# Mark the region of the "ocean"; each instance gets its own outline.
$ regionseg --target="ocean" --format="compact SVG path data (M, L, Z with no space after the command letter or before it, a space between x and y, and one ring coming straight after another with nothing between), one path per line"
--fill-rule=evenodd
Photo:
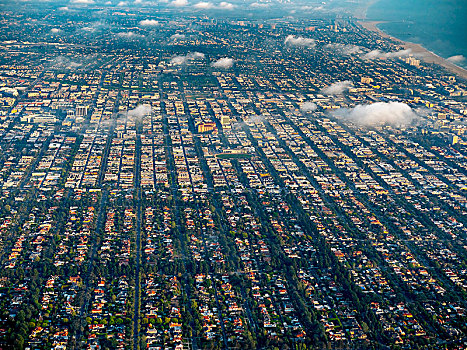
M444 58L452 57L451 62L467 69L467 0L378 0L370 6L367 12L367 20L386 21L377 26L390 35L402 40L420 44L427 49Z

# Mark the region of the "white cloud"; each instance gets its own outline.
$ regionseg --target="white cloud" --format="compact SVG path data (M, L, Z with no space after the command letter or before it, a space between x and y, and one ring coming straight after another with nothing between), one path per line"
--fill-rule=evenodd
M86 26L81 28L82 31L91 32L95 32L102 29L106 27L106 26L104 23L100 22L93 22L89 24L91 25Z
M355 123L366 126L388 125L397 126L404 126L408 125L418 118L418 117L411 107L404 103L398 102L378 102L373 104L363 105L359 105L349 110L344 110L337 113L337 116Z
M159 21L152 19L147 19L145 20L141 20L139 23L139 25L144 26L158 26L160 24Z
M117 5L117 6L122 7L129 5L128 4L128 2L124 1L120 1Z
M144 104L138 106L132 110L128 111L127 115L128 115L129 118L136 119L141 119L141 118L150 114L152 110L150 105Z
M179 7L183 7L188 5L188 1L186 0L174 0L170 3L172 6Z
M367 53L363 56L363 59L371 60L376 59L388 59L408 56L413 53L411 49L405 49L407 50L402 50L394 52L383 52L379 50L373 50Z
M186 38L186 35L177 33L175 34L173 34L170 38L171 40L175 40L184 39Z
M220 59L212 63L211 66L215 68L221 68L228 69L232 67L235 61L234 59L225 57L224 58L220 58Z
M119 38L129 39L142 37L142 35L136 33L131 31L127 32L123 32L117 33L117 36L121 37Z
M323 11L324 9L324 7L322 6L315 7L311 6L304 5L306 6L302 6L301 9L303 11Z
M58 34L58 33L62 32L62 30L58 28L52 28L50 31L50 33L54 34Z
M433 109L424 107L419 107L414 110L417 115L419 116L426 117L432 115L433 115L434 111Z
M323 47L326 49L335 52L342 55L349 55L357 53L361 53L361 49L359 46L348 44L334 43L336 44L328 44Z
M251 3L249 6L253 8L267 8L271 5L267 3L254 2L256 3Z
M58 10L65 11L69 11L69 8L66 6L62 6L64 7L59 7Z
M69 58L65 56L58 56L51 61L51 66L55 68L66 69L75 69L83 65L81 64L83 63L73 61Z
M235 6L233 4L226 2L222 2L218 5L217 6L215 5L211 2L201 1L194 5L194 8L207 10L211 9L226 10L230 10L234 9Z
M315 103L311 102L306 102L300 105L300 111L303 113L308 113L316 110L317 109L317 105Z
M448 58L447 57L447 61L451 62L452 63L458 63L462 62L466 60L466 57L462 55L454 55L456 56L452 56Z
M219 9L229 10L233 10L235 7L236 6L231 3L227 2L221 2L219 5Z
M311 48L315 47L316 43L314 39L301 37L295 37L294 35L291 35L287 36L284 42L284 44L290 46L303 47L307 47Z
M341 94L350 88L353 87L353 83L351 81L347 80L345 81L341 81L330 85L322 89L321 92L327 95L337 95Z
M266 120L266 117L263 115L255 115L251 116L245 120L244 121L245 124L257 123L261 123Z
M200 2L194 5L194 7L198 9L212 9L214 6L214 4L210 2Z
M75 4L93 4L96 2L93 0L71 0L70 3Z
M182 65L186 64L190 61L201 59L202 59L206 56L202 53L198 52L192 52L194 53L189 53L186 55L185 56L181 55L176 56L171 59L170 63L176 65Z

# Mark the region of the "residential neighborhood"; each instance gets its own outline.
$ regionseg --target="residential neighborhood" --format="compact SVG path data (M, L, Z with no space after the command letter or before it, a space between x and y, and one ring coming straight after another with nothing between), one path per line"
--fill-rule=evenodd
M368 30L353 18L295 19L212 19L200 14L189 17L166 10L153 17L148 12L103 7L109 23L99 22L94 11L67 11L68 22L58 21L66 15L58 7L48 13L38 8L4 14L0 26L0 273L0 349L462 349L466 347L467 264L467 99L466 81L441 67L404 52L400 43ZM369 59L377 51L398 54Z

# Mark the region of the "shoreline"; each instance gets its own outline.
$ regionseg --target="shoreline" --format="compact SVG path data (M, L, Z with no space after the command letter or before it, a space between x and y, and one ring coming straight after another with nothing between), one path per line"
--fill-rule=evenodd
M410 42L404 41L388 34L376 26L381 23L385 23L385 21L372 21L358 20L357 23L367 30L378 33L381 36L385 38L390 39L399 43L406 49L410 49L416 57L417 54L425 63L432 64L436 64L441 66L453 74L467 81L467 70L452 63L448 61L444 58L430 51L421 45Z

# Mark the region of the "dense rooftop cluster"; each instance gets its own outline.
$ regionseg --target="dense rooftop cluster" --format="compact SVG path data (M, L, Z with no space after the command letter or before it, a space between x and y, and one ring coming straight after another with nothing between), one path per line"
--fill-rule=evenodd
M221 20L158 14L158 26L140 26L141 13L109 10L114 23L99 23L92 12L71 13L60 27L53 23L65 15L57 9L42 19L40 12L3 14L0 29L0 348L31 349L266 349L463 348L466 334L467 267L466 216L467 167L465 82L434 65L420 62L395 43L366 30L352 20L273 21Z

